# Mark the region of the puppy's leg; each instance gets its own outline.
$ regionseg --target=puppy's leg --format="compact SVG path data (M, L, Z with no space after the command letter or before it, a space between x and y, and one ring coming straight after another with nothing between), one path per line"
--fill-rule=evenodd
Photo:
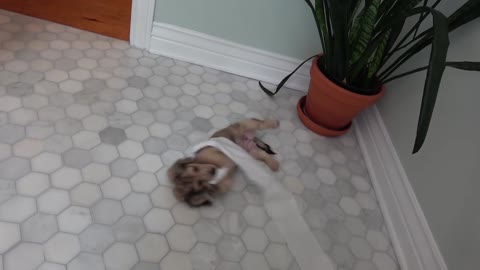
M239 122L230 126L229 128L234 138L242 136L248 131L263 130L263 129L276 128L279 126L279 122L276 120L262 120L251 118L252 119L247 119Z
M253 118L249 119L247 119L240 122L239 123L240 126L245 130L260 130L265 129L276 128L280 125L278 120L273 120L269 119L265 120L261 120Z
M270 155L268 154L264 151L260 149L254 149L249 152L252 156L258 160L265 162L269 168L273 171L278 171L279 167L279 162Z

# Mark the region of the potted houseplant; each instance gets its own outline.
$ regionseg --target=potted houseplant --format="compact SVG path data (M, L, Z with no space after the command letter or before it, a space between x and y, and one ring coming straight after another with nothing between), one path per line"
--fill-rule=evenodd
M310 72L311 78L308 94L299 100L297 110L300 118L307 127L316 133L327 136L339 136L349 129L352 119L360 112L380 99L385 91L385 84L395 79L423 70L427 70L413 154L420 149L425 139L434 107L441 79L446 66L467 70L480 70L480 62L447 62L446 59L449 42L448 33L480 16L480 0L469 0L447 17L435 9L442 0L431 1L423 0L315 0L315 8L310 0L305 1L313 13L323 49L323 53L307 59L301 65L310 59L314 58ZM426 66L398 74L397 69L408 60L431 44L430 60ZM274 95L298 68L281 81L275 92L269 91L260 83L261 88L270 96ZM422 30L421 29L429 15L432 19L432 26ZM407 27L407 19L412 20L413 26Z

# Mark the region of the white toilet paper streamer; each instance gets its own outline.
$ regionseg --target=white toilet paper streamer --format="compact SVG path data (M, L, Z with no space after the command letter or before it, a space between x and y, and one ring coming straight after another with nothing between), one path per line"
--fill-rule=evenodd
M244 172L249 180L258 186L264 194L265 208L287 243L289 248L296 260L302 270L334 270L329 258L324 252L306 223L298 208L294 197L275 178L272 173L269 173L258 161L253 158L242 148L229 140L225 138L213 138L209 140L198 144L190 149L189 154L192 155L199 150L207 146L211 146L217 148L234 161Z

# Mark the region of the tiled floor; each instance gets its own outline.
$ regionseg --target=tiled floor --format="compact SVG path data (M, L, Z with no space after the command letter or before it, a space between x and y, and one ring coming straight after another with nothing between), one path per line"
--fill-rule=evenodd
M256 81L161 57L129 47L127 43L23 16L0 11L0 269L7 270L102 270L133 269L140 270L163 269L167 270L208 269L226 270L299 269L292 255L262 206L262 199L256 188L239 175L233 191L221 199L211 208L191 209L175 201L165 175L165 168L182 155L188 146L206 138L211 131L249 116L277 118L281 121L280 129L267 132L263 138L277 150L282 165L278 177L296 197L305 218L324 249L338 269L373 270L393 270L399 268L353 132L341 138L328 139L314 135L303 127L295 113L295 104L302 93L285 90L272 100L259 91Z

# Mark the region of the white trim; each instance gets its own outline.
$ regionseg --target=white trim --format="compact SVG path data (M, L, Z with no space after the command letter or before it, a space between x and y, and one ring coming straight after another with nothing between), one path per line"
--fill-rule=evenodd
M223 39L176 26L162 23L154 22L150 46L150 52L157 54L223 71L277 85L281 79L287 75L297 67L302 61L292 58L236 43ZM309 72L310 63L307 63L294 74L285 86L294 89L307 91L310 77Z
M383 214L402 270L448 270L430 229L404 169L377 108L374 106L360 115L355 121L355 129L364 158Z
M130 44L135 47L143 49L148 49L149 47L154 14L155 0L132 0L131 22L130 25Z

